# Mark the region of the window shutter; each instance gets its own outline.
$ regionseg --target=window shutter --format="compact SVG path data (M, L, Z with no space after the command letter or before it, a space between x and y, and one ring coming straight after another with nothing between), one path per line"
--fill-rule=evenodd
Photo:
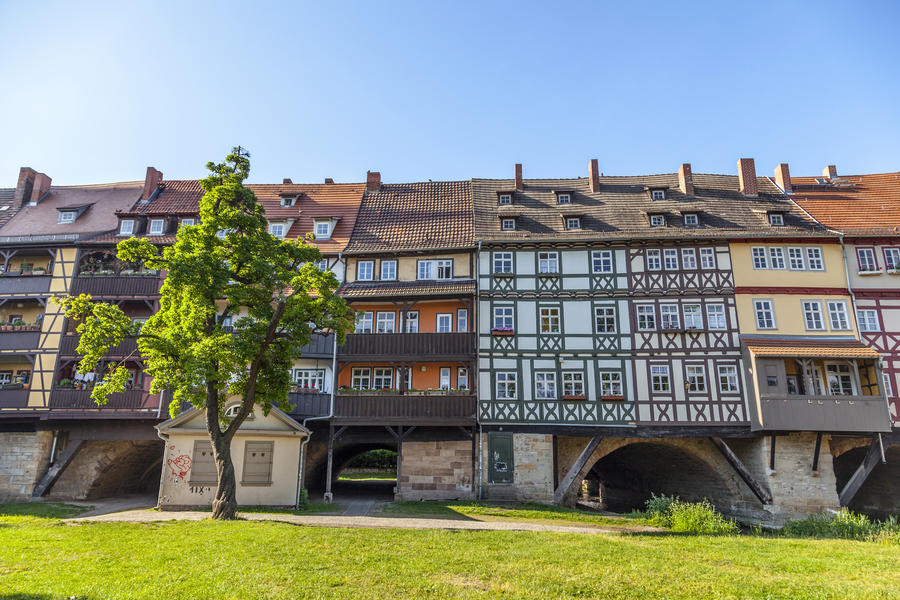
M192 463L190 473L189 484L217 484L217 471L212 448L209 440L195 440L194 442Z
M271 475L272 471L274 442L253 442L249 441L245 443L242 485L271 485Z

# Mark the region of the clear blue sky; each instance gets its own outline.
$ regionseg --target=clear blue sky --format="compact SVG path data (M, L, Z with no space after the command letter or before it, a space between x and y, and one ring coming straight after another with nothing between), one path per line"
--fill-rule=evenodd
M586 176L588 159L597 157L605 174L674 172L681 162L692 162L695 172L735 173L738 156L755 157L759 173L770 175L777 162L789 161L793 174L818 174L826 163L837 163L839 173L900 171L900 3L896 2L467 2L167 2L0 2L0 186L13 186L20 165L47 172L58 185L142 179L146 165L155 165L169 178L202 177L206 160L221 158L234 143L252 151L252 182L362 180L367 169L380 170L386 182L512 176L514 162L523 162L526 177Z

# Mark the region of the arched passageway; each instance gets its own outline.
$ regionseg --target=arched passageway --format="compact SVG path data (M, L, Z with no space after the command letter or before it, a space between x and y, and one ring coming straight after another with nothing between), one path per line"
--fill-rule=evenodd
M397 445L385 442L374 442L370 443L359 443L335 444L333 455L332 474L332 490L336 502L343 499L368 498L392 500L396 483L396 465L393 470L393 478L380 477L348 476L357 474L364 475L351 466L354 460L372 451L378 450L387 451L396 455ZM306 466L305 484L312 498L320 497L326 488L327 468L327 453L313 452L308 458ZM381 474L387 475L387 469L382 469Z
M142 440L138 441L94 441L85 442L61 476L50 489L49 496L53 498L92 499L104 498L130 494L144 494L155 497L158 493L164 445L161 441Z
M900 445L885 447L886 463L876 465L847 507L852 511L862 513L874 518L883 519L891 515L900 516ZM863 460L868 450L868 446L862 446L849 450L833 458L833 464L838 494L842 490Z

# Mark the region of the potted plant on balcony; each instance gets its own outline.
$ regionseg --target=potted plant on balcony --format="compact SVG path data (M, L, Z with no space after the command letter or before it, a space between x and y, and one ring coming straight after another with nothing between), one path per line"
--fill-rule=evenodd
M6 332L14 330L13 329L13 327L11 323L2 323L4 324L0 324L0 331Z
M600 400L607 401L624 401L625 399L624 395L602 395Z
M42 276L46 275L46 271L47 271L46 267L41 266L39 267L34 267L32 274L36 276Z
M60 388L71 388L73 387L73 383L71 379L67 378L63 378L57 382L57 387Z
M582 401L586 400L586 396L583 394L564 394L561 398L565 401Z
M493 327L491 330L491 336L510 336L514 335L514 330L510 327Z
M23 331L26 329L26 325L24 321L20 319L12 322L13 327L15 331Z

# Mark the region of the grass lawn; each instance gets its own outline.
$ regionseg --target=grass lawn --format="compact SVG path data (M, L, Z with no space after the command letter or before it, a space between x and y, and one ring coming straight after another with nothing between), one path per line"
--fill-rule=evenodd
M73 515L78 510L59 506L57 512L44 505L0 505L0 598L52 599L57 598L374 598L552 598L575 597L606 598L897 598L900 550L894 545L842 540L787 539L746 536L699 536L668 534L626 534L594 535L550 533L306 528L272 522L173 522L146 524L102 523L65 524L52 517Z
M396 474L392 472L386 473L370 472L372 473L341 473L338 478L339 481L391 481L396 480Z

